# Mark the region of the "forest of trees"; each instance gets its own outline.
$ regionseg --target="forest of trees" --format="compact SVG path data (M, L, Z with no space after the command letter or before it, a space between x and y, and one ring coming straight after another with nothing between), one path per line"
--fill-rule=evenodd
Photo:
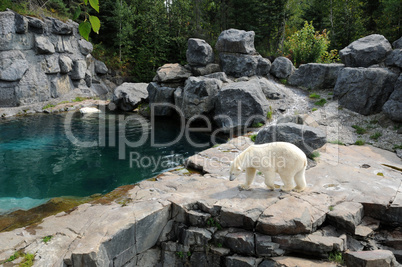
M328 50L340 50L356 39L374 33L382 34L391 42L401 37L402 0L397 0L94 0L99 2L100 12L89 10L100 19L101 25L99 34L92 32L89 38L95 47L94 55L99 57L114 69L118 69L124 74L132 77L134 81L151 81L157 68L167 62L185 63L186 41L192 37L204 39L213 46L222 30L232 28L255 31L255 44L258 52L265 56L274 56L285 55L283 44L291 35L302 28L306 21L311 22L315 30L321 33L325 30L325 34L329 39ZM31 0L19 2L35 2L55 12L71 18L79 2L75 0ZM0 0L2 9L14 5L19 0ZM78 22L85 18L80 15Z

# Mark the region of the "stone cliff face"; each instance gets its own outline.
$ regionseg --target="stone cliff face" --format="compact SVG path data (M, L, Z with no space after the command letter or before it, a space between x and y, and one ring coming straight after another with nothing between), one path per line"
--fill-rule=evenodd
M105 96L111 91L105 83L104 75L109 71L103 62L94 59L90 54L93 49L92 44L81 38L78 32L78 24L70 20L65 22L49 17L42 19L23 16L9 10L0 13L0 107L8 107L21 106L45 101L65 95L73 91L88 96Z

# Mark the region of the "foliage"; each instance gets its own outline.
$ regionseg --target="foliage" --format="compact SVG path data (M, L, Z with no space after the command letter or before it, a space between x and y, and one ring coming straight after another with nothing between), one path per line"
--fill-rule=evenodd
M312 108L312 112L316 111L318 109L316 108Z
M43 110L54 107L56 106L52 104L48 104L42 107Z
M319 99L321 96L315 93L313 93L309 95L309 98L315 99Z
M81 102L87 99L83 97L76 97L76 98L71 101L74 102Z
M360 139L356 141L355 144L356 145L361 146L365 144L365 141L364 140L360 140Z
M22 261L19 265L19 267L29 267L33 266L34 262L35 255L31 254L30 255L29 253L24 255L24 259Z
M251 141L255 142L257 135L258 134L254 134L250 136Z
M368 131L364 128L360 126L356 125L352 125L352 129L353 128L355 129L357 134L363 134L367 132Z
M344 261L343 256L341 252L337 252L333 251L335 252L330 252L329 255L328 260L332 262L335 262L342 265L344 264Z
M259 128L265 125L263 124L265 123L257 122L259 123L255 123L251 126L254 128Z
M370 139L372 139L376 141L378 140L378 138L382 136L382 133L381 132L377 132L370 136Z
M315 160L316 157L317 159L320 155L321 154L317 151L313 151L310 155L311 158Z
M223 229L222 228L222 227L219 222L218 222L213 218L209 218L207 221L207 226L210 227L215 227L219 230Z
M333 140L335 141L330 141L328 142L332 144L345 145L344 143L339 140Z
M317 101L314 103L315 105L323 107L327 102L325 99L322 98L318 101Z
M328 46L330 42L328 36L327 31L323 30L321 34L315 31L314 27L311 22L309 23L306 21L303 28L290 36L284 43L284 55L290 58L293 62L295 66L299 66L301 64L312 62L323 62Z
M379 176L383 176L385 175L381 172L378 172L377 175Z
M91 28L95 33L99 34L99 31L101 23L98 17L90 14L89 12L90 12L88 8L88 2L92 9L99 13L99 1L97 0L82 0L84 1L77 6L73 16L73 20L77 20L82 14L84 17L84 21L79 24L79 31L80 35L88 41L89 40L89 36L91 32Z
M44 243L48 243L52 238L54 236L50 235L49 236L43 237L42 240Z

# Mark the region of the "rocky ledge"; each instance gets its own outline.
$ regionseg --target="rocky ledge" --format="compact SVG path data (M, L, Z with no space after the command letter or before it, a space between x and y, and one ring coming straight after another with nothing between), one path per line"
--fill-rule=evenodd
M316 167L308 169L306 173L308 188L302 193L285 193L278 190L270 191L265 188L262 177L258 174L250 191L240 191L237 185L245 180L244 174L234 181L228 181L228 162L253 142L247 137L239 137L217 147L209 149L189 158L186 167L198 169L202 174L191 172L184 168L162 174L153 181L143 181L129 191L124 199L107 204L84 204L68 212L63 212L45 219L37 225L0 233L0 263L7 266L4 262L18 251L35 255L34 266L182 266L186 265L195 266L334 266L338 265L328 260L344 255L346 266L369 266L363 264L375 264L372 266L398 266L402 259L400 227L402 220L402 209L401 160L393 153L369 146L339 146L335 144L327 144L321 149ZM275 183L279 189L281 181L278 177Z

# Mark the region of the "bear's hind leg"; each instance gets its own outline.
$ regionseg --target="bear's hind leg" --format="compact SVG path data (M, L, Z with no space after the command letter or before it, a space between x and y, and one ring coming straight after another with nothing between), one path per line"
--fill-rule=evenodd
M280 174L282 180L284 184L284 186L280 189L285 192L289 192L294 188L293 181L293 177L290 175L288 175Z
M256 171L256 169L254 168L246 168L246 183L244 184L239 185L239 189L244 190L249 190L250 188L250 186L255 177Z
M302 170L295 174L294 178L296 185L297 186L293 189L297 192L300 192L304 190L306 186L305 172L305 168L302 169Z
M263 173L265 178L265 183L268 188L268 189L273 190L275 189L274 182L275 176L275 172L269 171L267 171Z

